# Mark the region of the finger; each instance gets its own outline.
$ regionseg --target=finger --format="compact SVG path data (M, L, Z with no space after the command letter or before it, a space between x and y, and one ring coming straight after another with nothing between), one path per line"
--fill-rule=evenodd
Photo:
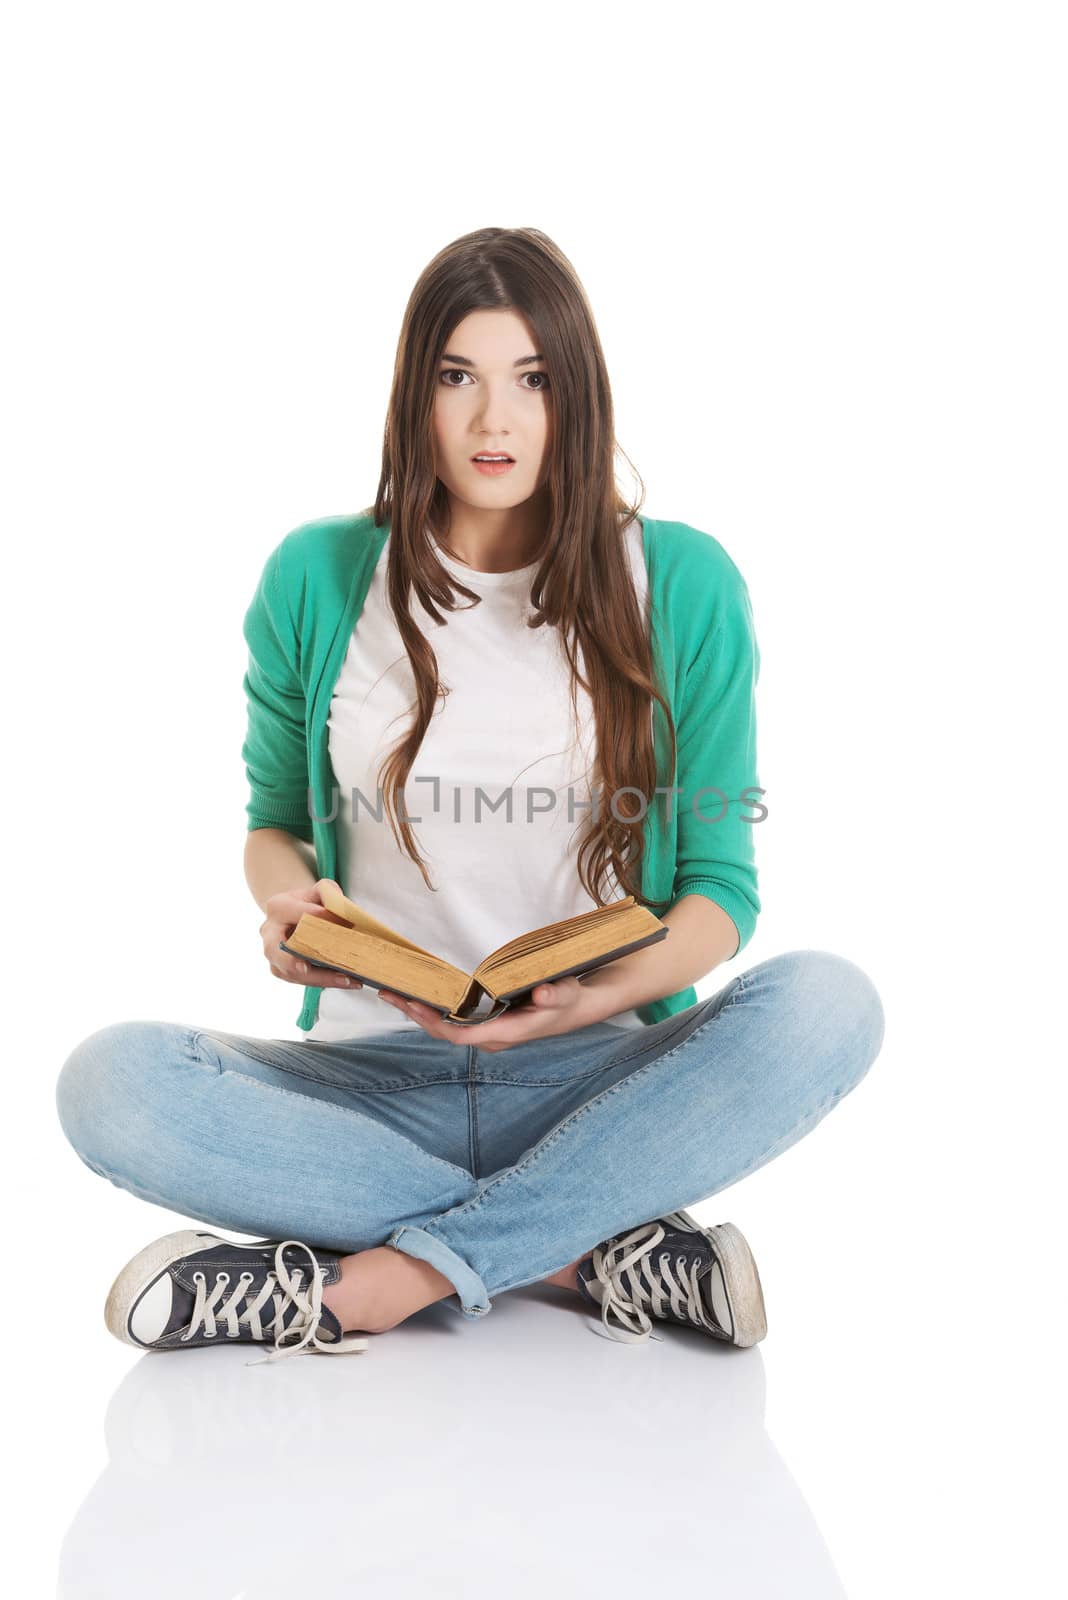
M297 955L284 951L282 955L285 959L285 969L291 976L292 981L299 981L311 986L324 987L346 987L358 989L363 987L363 983L354 976L323 966L314 966ZM280 950L280 945L276 944L275 948Z
M312 969L308 963L292 960L283 967L271 962L271 971L277 976L287 981L318 987L336 987L358 990L363 988L362 982L354 977L320 968Z
M571 977L537 985L532 992L532 999L539 1007L567 1004L575 1000L582 992L582 986L577 978Z
M445 1021L435 1009L389 991L379 991L379 997L386 1003L418 1023L429 1033L438 1038L448 1040L454 1038L459 1030Z
M296 968L296 979L309 986L322 987L337 987L355 990L363 989L363 983L354 976L334 972L321 968L314 968L304 963L299 963Z

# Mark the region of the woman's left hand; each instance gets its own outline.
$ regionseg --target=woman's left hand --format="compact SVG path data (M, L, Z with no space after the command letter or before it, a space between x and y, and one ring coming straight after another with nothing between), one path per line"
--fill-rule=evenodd
M494 1020L470 1025L450 1023L431 1007L383 990L379 992L379 998L402 1012L434 1037L492 1052L502 1050L527 1041L570 1032L603 1019L605 1014L594 987L584 986L576 976L536 985L532 993L532 1003L509 1010Z

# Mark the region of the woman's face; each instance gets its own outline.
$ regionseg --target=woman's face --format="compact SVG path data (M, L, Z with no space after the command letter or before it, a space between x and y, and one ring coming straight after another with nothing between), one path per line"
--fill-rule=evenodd
M550 381L529 325L511 309L486 309L468 314L451 333L437 371L433 420L435 471L453 498L469 506L487 510L507 510L526 502L541 486L547 474L550 415L547 394ZM482 473L471 458L486 453L510 455L515 464L498 473Z

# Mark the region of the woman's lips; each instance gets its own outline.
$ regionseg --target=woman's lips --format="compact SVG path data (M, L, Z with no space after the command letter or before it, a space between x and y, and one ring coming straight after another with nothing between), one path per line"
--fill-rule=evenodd
M471 464L480 472L486 475L501 475L512 469L517 464L512 460L495 462L472 460Z

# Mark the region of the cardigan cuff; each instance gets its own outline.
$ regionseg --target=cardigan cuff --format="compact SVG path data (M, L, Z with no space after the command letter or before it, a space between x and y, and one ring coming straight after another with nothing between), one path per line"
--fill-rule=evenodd
M308 811L306 799L296 802L276 799L265 793L253 791L252 796L246 807L247 821L247 831L268 827L279 828L292 833L307 842L313 842L313 826Z

